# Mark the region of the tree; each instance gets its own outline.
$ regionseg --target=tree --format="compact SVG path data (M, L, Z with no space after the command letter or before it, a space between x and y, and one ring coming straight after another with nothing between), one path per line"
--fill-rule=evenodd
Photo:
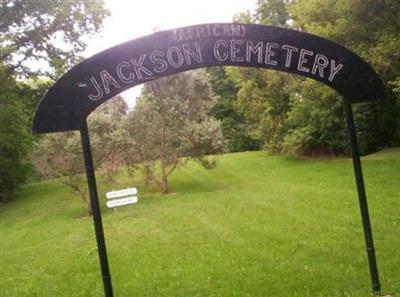
M102 172L106 181L112 181L119 168L125 164L124 158L125 152L128 148L128 142L124 128L124 124L128 109L126 103L121 96L117 96L100 105L88 118L88 125L91 135L91 142L93 149L93 158L95 158L99 168Z
M5 0L0 2L0 79L1 92L0 103L1 107L0 116L1 178L0 196L11 198L18 187L24 180L24 157L29 150L32 139L30 134L31 122L35 108L45 89L48 82L36 81L37 76L45 73L55 77L60 75L67 68L80 59L78 55L86 46L86 37L98 31L102 23L103 18L108 15L101 0L88 0L74 1L52 0L33 1L17 0ZM34 64L45 71L31 68ZM21 82L21 77L30 81Z
M25 113L23 104L18 100L19 90L16 81L11 77L7 73L4 66L0 63L0 84L1 88L0 97L0 183L0 202L7 202L12 199L14 193L20 184L24 181L27 170L27 167L23 159L25 155L30 147L31 141L30 131L28 127L28 118Z
M365 154L376 150L386 145L400 145L399 133L400 127L400 103L395 91L400 71L400 58L399 54L400 42L400 3L395 0L379 1L339 0L329 1L307 0L259 0L251 21L264 24L294 28L316 34L335 41L351 49L369 62L382 78L387 87L389 100L384 103L379 102L354 105L354 113L361 153ZM270 150L285 150L296 154L315 153L344 154L347 150L347 144L345 118L340 96L317 82L296 77L288 79L285 74L243 69L228 71L228 76L235 81L238 87L238 107L243 113L246 128L250 135L264 143L264 147ZM244 21L248 20L248 14L243 14Z
M252 138L257 140L262 144L263 148L269 151L278 152L282 150L283 139L286 132L286 124L287 114L290 109L290 100L292 92L296 91L297 83L297 79L289 74L263 70L245 69L235 69L231 68L229 72L234 81L240 86L236 107L243 116L247 131Z
M77 194L80 199L84 202L88 215L92 216L90 201L87 192L87 187L85 182L83 161L79 133L77 132L65 132L61 133L45 134L36 145L30 156L31 161L37 173L40 178L59 178L62 183L71 189L73 193Z
M331 154L336 155L342 154L347 148L348 137L347 136L342 103L342 99L331 89L310 79L299 82L298 92L293 92L290 96L290 109L287 114L286 124L286 132L284 136L283 146L284 150L294 154L309 155Z
M216 164L206 159L205 155L221 151L224 146L224 142L219 122L207 114L215 103L215 98L212 92L204 69L170 76L145 84L142 95L139 99L133 112L128 115L127 129L131 143L131 150L127 159L128 163L143 170L148 181L155 181L159 184L163 194L169 193L168 177L176 169L178 165L182 164L190 158L194 158L207 168L211 168ZM155 164L159 159L160 165L160 179L155 176Z
M80 136L78 132L65 132L63 133L54 133L44 135L36 145L33 151L30 155L30 159L36 171L40 178L49 178L56 177L84 202L88 215L92 216L90 201L88 195L85 175ZM106 182L112 180L120 166L124 165L122 157L126 148L126 139L119 137L124 134L121 130L127 108L126 104L121 97L118 96L101 105L89 118L88 123L90 133L93 156L94 166L99 169L100 177Z
M253 17L254 21L264 24L277 26L282 27L288 27L291 25L289 24L290 16L288 10L287 11L288 5L293 1L289 0L257 0L256 11Z
M236 105L238 88L232 79L228 76L226 68L221 66L217 67L208 68L207 72L209 76L209 80L212 87L213 91L217 96L217 101L211 110L211 114L217 119L221 121L221 127L224 137L227 142L228 150L232 152L254 150L259 149L259 142L248 135L244 122L244 116L237 110Z
M88 35L92 35L101 28L102 21L109 13L104 7L103 0L85 0L75 1L53 0L30 1L20 0L3 0L0 5L1 14L0 31L0 60L9 66L10 71L24 76L38 74L37 70L32 71L28 66L29 62L36 61L40 63L43 70L43 62L47 62L49 67L53 71L53 75L58 76L80 59L77 54L85 49Z
M226 72L229 80L234 82L237 94L234 103L234 109L240 117L241 126L249 137L248 141L252 140L256 142L258 147L262 147L270 151L281 151L283 147L283 140L286 130L286 123L287 113L290 108L289 104L291 91L296 88L298 79L287 74L272 71L246 68L227 68ZM235 21L258 23L283 27L290 27L290 17L286 7L290 1L284 0L257 0L255 13L251 15L248 13L240 14L235 17Z
M398 133L400 129L400 105L395 93L395 84L390 84L399 78L400 68L400 3L396 0L379 1L369 0L364 1L352 0L319 1L315 0L294 1L288 6L288 10L296 25L303 30L331 39L351 49L369 62L378 73L386 86L389 101L384 102L355 105L354 114L362 153L368 153L389 144L400 144ZM335 105L337 98L332 97L331 104Z

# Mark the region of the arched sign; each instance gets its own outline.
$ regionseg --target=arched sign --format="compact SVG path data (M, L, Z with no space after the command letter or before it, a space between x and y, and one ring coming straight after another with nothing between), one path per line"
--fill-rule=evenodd
M235 24L208 24L198 25L159 32L121 44L106 50L86 60L74 67L57 81L48 91L40 103L34 121L33 130L38 133L74 130L79 130L88 115L99 105L108 99L129 88L157 78L192 69L220 65L241 66L272 69L293 73L311 78L330 86L352 103L383 99L385 95L382 82L370 66L358 56L342 46L320 37L299 31L262 25L233 23Z
M87 124L87 116L102 103L123 91L136 85L162 77L196 68L221 65L226 66L240 66L273 69L309 77L330 86L343 96L357 187L373 292L377 294L380 290L380 285L360 159L358 150L351 103L377 101L385 98L384 86L378 76L368 64L355 54L342 46L320 37L299 31L262 25L232 23L234 24L204 24L164 31L130 41L111 48L83 61L60 78L48 91L39 103L33 122L33 132L40 133L80 130L89 190L102 275L106 297L112 297L113 293L101 216Z

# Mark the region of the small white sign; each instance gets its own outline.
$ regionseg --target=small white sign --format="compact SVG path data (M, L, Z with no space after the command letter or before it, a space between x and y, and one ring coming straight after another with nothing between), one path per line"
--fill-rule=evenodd
M137 194L137 189L135 188L129 188L125 189L116 191L107 192L106 194L106 198L109 199L119 198L129 196L133 196Z
M107 201L107 206L108 208L112 208L126 205L133 204L137 203L138 199L136 196L130 196L132 197L121 198L123 199L118 199Z

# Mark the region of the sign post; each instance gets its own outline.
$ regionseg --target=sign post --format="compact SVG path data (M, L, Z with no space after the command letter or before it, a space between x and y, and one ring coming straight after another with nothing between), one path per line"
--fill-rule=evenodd
M89 135L87 126L87 122L85 121L80 130L82 145L84 159L87 177L88 185L90 196L91 207L93 216L94 224L99 256L102 275L105 293L105 297L113 297L113 292L111 278L108 261L107 254L106 246L102 222L100 209L97 189L94 169L92 156Z
M373 293L378 295L381 289L377 265L376 261L375 250L370 220L367 200L359 152L353 116L353 112L351 104L345 100L344 104L345 108L348 131L352 156L354 170L361 213L364 235L366 246Z
M121 206L129 205L130 204L134 204L138 202L137 193L137 189L135 188L130 188L122 190L109 192L106 193L106 198L110 200L106 203L108 208L113 208Z

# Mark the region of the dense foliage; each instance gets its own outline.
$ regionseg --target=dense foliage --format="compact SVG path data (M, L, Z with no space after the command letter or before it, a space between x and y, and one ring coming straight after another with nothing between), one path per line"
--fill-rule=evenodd
M0 97L0 182L0 199L3 203L9 201L20 183L24 180L27 168L23 161L23 159L29 148L31 141L30 133L28 123L28 118L24 110L24 106L19 99L19 89L15 80L11 77L7 75L5 67L0 64L0 84L1 88Z
M395 145L400 143L398 132L400 128L400 104L394 93L392 82L400 79L400 2L395 0L379 1L369 0L365 1L353 0L318 1L313 0L294 1L287 6L290 15L294 22L295 26L301 29L327 38L337 42L349 48L369 62L378 73L386 86L388 94L388 100L383 103L375 103L356 105L355 110L355 116L362 153L369 153L390 144ZM342 114L341 107L336 104L339 99L337 95L333 95L327 107L323 110L331 109L330 114ZM345 147L342 136L344 132L344 127L339 131L335 147ZM309 94L305 100L313 101L315 97ZM330 125L336 125L333 118ZM299 126L301 129L310 125ZM305 92L309 88L306 83ZM328 94L328 89L322 95ZM321 114L321 119L326 116ZM310 111L306 115L311 116ZM314 83L317 90L317 83ZM342 148L339 152L343 152Z
M61 74L79 59L78 53L86 47L85 38L99 30L103 19L109 13L104 9L102 0L79 1L45 0L40 1L6 0L0 2L0 116L0 196L2 201L7 201L11 199L15 191L24 180L27 170L25 158L26 154L32 147L31 122L37 104L51 80L37 77L44 74L54 78Z
M126 164L143 170L148 180L157 180L164 192L168 192L167 177L185 157L195 157L206 166L212 166L203 156L221 151L225 143L230 152L261 149L270 151L314 155L328 154L341 155L348 152L348 141L342 99L332 90L315 81L279 72L245 68L215 67L206 70L173 76L146 84L134 110L127 114L126 106L121 99L112 100L89 118L96 162L110 180L119 166ZM36 105L51 81L80 59L78 54L86 47L85 40L100 29L103 20L108 14L101 0L61 1L35 1L7 0L1 2L0 39L0 198L7 202L23 180L28 168L25 155L32 150L33 138L30 134L32 116ZM354 112L361 152L365 154L387 146L400 145L400 3L395 0L376 1L372 0L258 0L254 12L249 11L236 15L234 21L258 23L290 28L320 35L348 47L371 64L383 80L389 99L383 103L355 104ZM36 161L33 161L41 176L55 176L45 165L44 155L54 156L54 152L68 148L75 153L64 157L80 161L79 137L68 134L64 136L45 136L35 147ZM82 168L60 168L62 176L72 176L82 172ZM155 165L159 159L161 176L157 179ZM54 160L54 169L62 166L56 162L65 160ZM51 151L44 153L46 144ZM47 79L36 77L47 74Z
M258 0L255 14L245 13L237 15L235 21L252 22L301 30L322 36L337 42L351 49L369 62L383 79L388 92L388 100L383 103L360 104L355 106L355 116L361 152L365 154L386 146L399 144L400 116L400 105L397 91L400 75L400 3L394 0L383 1L335 0L329 1L307 0ZM246 133L261 143L263 148L272 151L286 151L298 154L343 154L347 152L348 143L342 103L342 98L331 90L317 82L297 77L289 77L285 74L269 71L236 68L227 70L229 80L234 80L237 96L231 100L234 112L242 115Z
M246 126L244 122L245 119L243 114L235 107L235 103L237 100L237 94L238 90L232 78L227 73L226 68L222 67L207 68L210 83L214 92L217 96L217 101L210 113L217 119L221 121L221 126L224 137L227 143L228 149L231 152L254 150L260 149L259 142L254 138L252 138L246 130Z
M23 0L5 0L0 3L1 16L0 27L0 44L1 50L0 59L11 68L12 72L25 76L41 74L43 68L43 63L47 63L53 75L60 75L80 59L77 54L86 48L87 36L97 32L101 27L102 21L109 13L104 7L103 0L85 0L75 1L53 0L28 1ZM32 68L32 62L40 63L38 67Z

